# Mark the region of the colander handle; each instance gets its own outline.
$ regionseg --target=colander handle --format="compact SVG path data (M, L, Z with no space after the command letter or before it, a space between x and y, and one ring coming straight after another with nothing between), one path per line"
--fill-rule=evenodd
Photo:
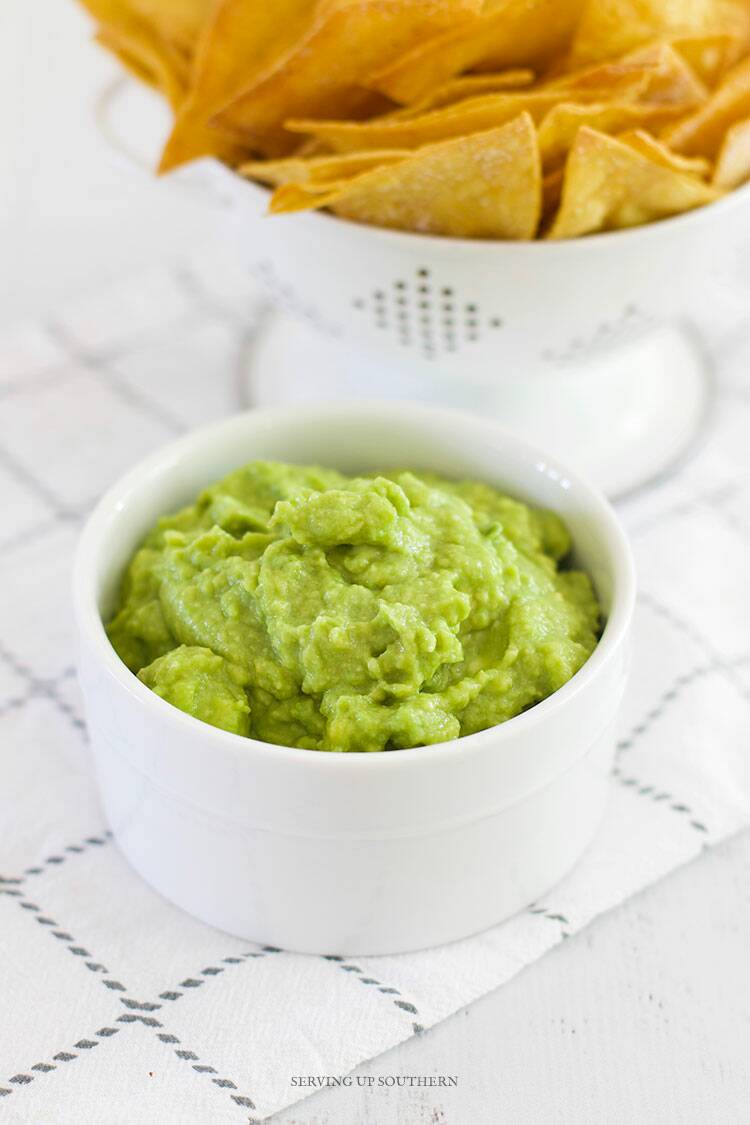
M153 166L142 150L122 136L113 119L115 110L119 101L133 84L131 79L123 75L109 82L96 97L94 105L94 121L99 133L121 166L131 174L138 174L140 179L145 175L151 176L155 174ZM216 208L225 209L230 206L229 200L222 195L201 171L200 167L190 166L170 176L170 182L189 195L194 202L207 203Z

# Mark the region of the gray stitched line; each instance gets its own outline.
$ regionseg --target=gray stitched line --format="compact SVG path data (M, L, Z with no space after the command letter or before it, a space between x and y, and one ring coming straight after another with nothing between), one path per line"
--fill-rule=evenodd
M251 357L260 337L273 313L273 305L269 302L260 307L254 323L244 328L239 341L236 359L234 365L234 397L238 409L242 411L256 405L252 391L248 384L248 373L251 369Z
M661 717L666 707L677 698L684 688L703 676L713 669L716 665L711 664L698 666L689 671L678 676L671 686L663 693L656 705L647 712L643 719L632 728L628 736L618 741L616 745L617 753L630 749L639 738L648 731L652 724Z
M15 899L19 907L23 910L39 924L49 929L52 937L66 945L69 952L75 957L86 958L93 957L86 948L80 945L69 932L60 928L58 923L53 919L43 914L39 905L29 899L19 891L0 888L0 893L11 894ZM113 979L108 969L98 962L91 960L83 960L84 967L98 975L101 982L105 987L125 991L124 987L120 982Z
M51 387L57 387L75 374L75 370L71 367L68 355L62 355L53 366L45 368L42 373L34 376L25 376L17 380L6 380L0 384L0 399L6 399L15 395L28 393L33 394Z
M180 329L188 329L195 324L195 309L190 309L167 322L161 322L154 328L143 331L123 342L98 349L89 348L75 334L70 328L57 322L53 325L48 324L44 326L66 350L66 364L83 352L97 362L108 363L136 353L164 339L171 339ZM61 328L65 335L66 341L62 341L53 335L56 327ZM70 343L72 353L67 347L66 340Z
M176 436L185 432L187 427L183 421L179 419L159 403L131 385L124 377L111 366L106 365L100 361L89 361L87 365L90 371L94 372L121 400L164 428Z
M376 988L377 991L390 997L395 996L390 1002L402 1011L414 1016L420 1015L417 1007L409 1001L403 999L399 990L391 986L384 985L381 981L366 974L366 972L357 965L338 955L323 955L321 959L334 965L340 970L353 976L366 986ZM419 1034L424 1031L423 1025L418 1022L412 1020L412 1029L414 1034Z
M662 695L654 707L647 712L643 719L632 728L628 735L617 743L617 753L631 749L638 739L646 733L657 719L661 717L669 705L675 701L685 688L697 680L717 671L724 670L727 665L731 667L742 667L750 662L750 653L729 662L713 662L708 664L696 666L691 670L676 677L672 684Z
M38 864L26 868L21 876L12 881L19 885L29 877L41 874L48 868L52 866L58 866L64 863L73 855L81 854L95 847L103 847L112 840L112 832L107 829L97 835L86 837L81 841L74 844L65 845L61 850L65 855L55 854L49 856ZM0 883L10 881L0 878Z
M566 939L570 937L570 931L564 928L571 924L566 916L559 912L554 912L543 906L532 905L528 908L527 912L532 915L541 917L545 919L559 924L560 928L560 935L562 939Z
M185 431L185 425L168 410L155 400L135 388L112 367L112 360L106 360L95 353L86 350L72 338L65 328L55 322L48 324L48 330L53 337L79 366L98 376L121 400L137 410L143 415L156 422L174 434L179 434Z
M130 1026L140 1025L154 1031L158 1039L163 1043L177 1046L174 1053L180 1060L192 1063L195 1071L208 1077L219 1074L216 1068L203 1062L195 1052L181 1045L181 1040L175 1035L164 1028L164 1024L153 1015L145 1015L138 1012L129 1011L118 1016L115 1022ZM233 1102L240 1107L255 1109L255 1103L246 1095L238 1093L229 1095ZM219 1077L210 1079L218 1088L237 1091L238 1085L228 1078ZM149 1003L130 1001L131 1005L151 1010L162 1006ZM112 1029L103 1029L103 1033L112 1033ZM251 1123L256 1119L250 1118Z
M0 660L28 684L31 690L30 696L44 698L52 702L84 740L89 741L85 722L59 694L55 685L55 680L40 679L0 641Z
M658 616L665 620L679 632L688 637L693 643L703 648L705 652L711 659L711 663L722 669L733 684L745 699L750 698L750 694L736 673L732 661L725 658L714 646L709 638L704 634L691 622L677 613L674 609L666 605L649 592L640 591L638 595L638 601Z
M66 520L72 517L73 511L54 491L48 488L46 484L38 480L23 464L19 462L4 448L0 446L0 464L15 481L25 487L40 500L60 519Z
M15 696L7 698L0 707L0 718L14 710L21 710L27 702L34 698L33 690L29 689L23 696Z
M686 516L701 508L715 504L719 504L733 497L747 485L748 480L744 479L739 481L734 477L720 485L713 488L705 493L678 501L659 512L653 513L629 528L629 534L633 537L638 536L661 524L666 519Z
M174 1055L181 1060L190 1064L193 1070L210 1080L218 1089L230 1091L238 1091L238 1086L232 1080L221 1076L212 1077L220 1073L214 1067L206 1063L193 1051L183 1045L178 1036L166 1031L156 1032L157 1038L164 1044L174 1048ZM238 1106L243 1108L256 1109L255 1104L249 1096L239 1093L230 1093L231 1100ZM247 1120L254 1125L256 1119L248 1118Z
M101 1040L109 1040L117 1034L120 1029L106 1025L93 1032L93 1037L84 1036L76 1040L73 1045L75 1050L68 1049L59 1051L52 1056L53 1062L38 1061L28 1068L35 1073L21 1071L7 1080L17 1089L27 1086L40 1076L48 1074L59 1069L54 1063L66 1063L74 1060L79 1057L80 1052L89 1052L99 1045ZM53 925L52 919L47 919L38 915L39 907L24 900L19 901L19 905L25 906L33 911L37 921ZM0 1087L0 1096L6 1096L13 1092L12 1088ZM70 934L55 933L55 937L70 938Z
M186 990L191 990L201 986L209 979L225 972L224 968L212 964L198 971L204 979L200 980L193 977L188 977L181 981L178 987L171 988L159 993L159 1000L176 1001L184 995ZM275 947L263 946L260 951L248 951L232 956L221 958L222 965L239 965L250 959L263 958L270 953L282 952Z
M248 316L236 312L229 304L225 304L208 292L197 275L184 263L172 269L172 276L184 293L206 316L228 324L233 327L240 327L244 330L250 327ZM256 320L260 319L270 305L259 291L256 301Z
M126 1025L140 1024L149 1028L163 1028L163 1024L154 1016L140 1014L143 1009L151 1011L162 1006L153 1003L136 1000L129 997L121 997L120 1002L140 1010L123 1013L113 1022ZM39 906L23 897L17 897L16 901L41 925L56 928L57 924L53 919L41 914ZM107 979L100 978L102 984L118 991L126 991L124 985L110 977L109 971L99 964L97 968L107 974ZM242 1094L230 1094L232 1100L240 1107L255 1109L255 1105L250 1098ZM20 1072L8 1081L17 1086L27 1085L33 1081L35 1076ZM97 1041L83 1037L74 1044L78 1050L90 1050L97 1045ZM68 1062L78 1057L75 1052L62 1051L52 1057L57 1061ZM56 929L49 929L52 936L66 942L73 942L72 934ZM237 1090L238 1086L229 1079L222 1078L216 1081L217 1088ZM67 948L74 956L91 956L82 946L68 944ZM107 1026L94 1034L102 1038L111 1038L119 1029ZM13 1092L12 1088L0 1087L0 1097ZM36 1069L41 1070L48 1064L35 1064ZM198 1061L198 1056L189 1051L190 1056ZM169 1041L180 1042L174 1037ZM15 890L14 895L21 895Z
M0 550L5 558L12 552L20 549L54 531L62 525L79 523L84 513L70 508L68 512L61 512L49 519L40 522L20 533L0 542Z
M19 1072L7 1080L18 1087L28 1085L39 1075L49 1073L57 1069L56 1065L42 1061L33 1064L29 1069L35 1072L35 1074ZM79 1050L89 1051L99 1045L97 1040L82 1037L72 1045ZM62 1050L51 1056L58 1062L65 1062L72 1061L79 1056L70 1050ZM96 1036L109 1037L117 1033L117 1029L106 1027L94 1033Z
M655 803L662 804L671 811L688 818L687 822L693 830L705 836L709 833L708 827L696 817L693 810L683 802L677 799L670 793L648 784L644 784L641 780L631 775L625 776L616 765L612 770L612 775L622 787L628 789L635 794L648 799Z
M272 303L259 293L251 318L237 315L232 308L217 301L207 293L200 280L193 272L183 265L174 269L174 277L183 290L202 310L206 315L222 321L239 330L239 338L237 342L237 355L232 365L235 405L240 410L245 410L255 405L248 391L246 375L251 353L273 310Z
M63 943L73 956L84 959L83 964L90 971L96 974L102 985L111 991L128 992L120 981L113 978L109 970L102 964L93 960L84 960L92 957L88 950L77 942L71 933L61 929L55 920L43 914L39 905L25 897L20 891L0 888L0 893L13 896L19 906L40 925L47 928L53 938ZM127 997L120 998L120 1003L150 1010L155 1006ZM143 1023L154 1018L128 1014L119 1017L116 1022L133 1022L140 1019ZM98 837L91 837L86 840L95 846L104 842ZM61 861L63 857L50 857Z

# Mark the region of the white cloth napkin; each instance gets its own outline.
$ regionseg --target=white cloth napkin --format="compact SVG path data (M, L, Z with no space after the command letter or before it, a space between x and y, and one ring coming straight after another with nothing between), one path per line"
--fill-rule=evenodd
M507 923L455 945L409 955L348 960L297 955L240 941L195 921L165 902L132 873L110 839L97 801L74 673L68 566L81 521L97 495L128 465L184 429L238 409L243 344L262 310L258 293L246 279L201 261L138 277L0 339L0 890L1 980L0 1107L15 1121L202 1122L259 1120L306 1095L294 1076L336 1076L433 1024L506 980L601 913L750 821L750 616L747 593L750 570L750 322L713 323L721 374L715 408L701 443L680 471L619 506L634 543L640 577L633 676L624 707L609 806L601 831L576 871L546 898Z

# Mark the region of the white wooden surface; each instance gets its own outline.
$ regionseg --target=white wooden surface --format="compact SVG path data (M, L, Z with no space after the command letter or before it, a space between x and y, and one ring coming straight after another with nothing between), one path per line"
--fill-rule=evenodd
M750 834L746 831L612 911L505 985L431 1030L357 1069L355 1076L456 1074L459 1083L456 1089L349 1088L324 1090L271 1120L279 1125L593 1125L746 1125L750 1117Z
M715 850L600 920L508 984L426 1034L359 1068L358 1075L457 1075L457 1089L341 1089L322 1091L274 1119L280 1125L548 1125L650 1125L744 1125L750 1114L750 832ZM210 234L210 223L199 207L125 175L109 157L90 124L91 105L113 68L86 40L86 21L69 0L4 0L0 6L0 260L0 327L33 316L153 260L163 260Z

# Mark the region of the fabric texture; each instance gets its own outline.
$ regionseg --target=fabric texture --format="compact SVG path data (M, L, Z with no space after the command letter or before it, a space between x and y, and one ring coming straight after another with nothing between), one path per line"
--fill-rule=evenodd
M141 456L185 430L246 406L241 390L244 357L265 306L253 282L201 260L137 277L0 338L0 738L3 770L0 788L0 933L1 937L0 1108L14 1121L258 1121L301 1098L294 1075L343 1075L362 1061L427 1028L505 981L600 914L750 822L750 638L746 577L750 572L750 341L739 302L730 317L710 324L719 377L711 419L695 450L678 471L618 505L634 545L640 580L632 677L623 709L609 805L597 838L573 874L546 898L503 925L450 946L410 955L346 959L303 956L238 940L199 923L162 900L131 871L111 840L97 801L76 679L69 591L70 561L81 523L102 489Z

